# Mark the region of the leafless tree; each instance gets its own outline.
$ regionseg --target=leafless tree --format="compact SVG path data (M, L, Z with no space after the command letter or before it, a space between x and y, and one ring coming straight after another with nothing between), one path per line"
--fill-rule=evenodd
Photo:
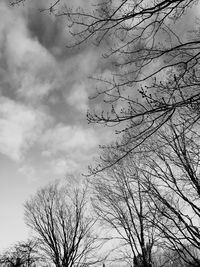
M157 214L154 208L153 212L149 210L150 206L148 195L142 183L140 169L137 165L139 161L139 157L137 160L133 155L130 155L102 173L91 178L91 182L94 189L93 205L98 217L110 230L110 237L113 243L117 245L117 255L118 255L117 259L127 263L131 266L138 266L149 267L153 266L152 258L153 250L158 244L158 237L154 222L156 221ZM103 157L108 161L111 158L117 153L121 152L109 149L104 149Z
M68 17L72 28L72 34L75 38L75 42L79 44L95 38L99 44L105 40L108 42L108 48L105 56L108 61L114 62L114 65L111 79L107 80L103 77L98 79L104 82L105 86L101 85L101 89L97 91L95 98L103 95L105 101L108 105L105 111L98 113L88 113L88 120L92 123L102 123L108 125L116 125L129 123L122 127L124 132L129 128L137 128L134 142L138 140L139 143L152 134L173 116L177 115L176 110L180 109L184 106L190 106L199 103L200 97L198 88L199 84L199 73L198 69L199 59L199 46L198 29L193 28L194 34L191 33L184 37L178 32L177 25L184 17L189 8L195 5L199 1L185 0L170 1L166 0L152 1L133 1L129 0L121 1L108 1L97 1L97 4L91 12L81 9L76 10L58 11L57 15Z
M188 108L185 107L177 117L169 120L155 134L136 149L123 158L121 155L130 144L132 131L127 131L121 143L104 149L106 153L101 155L101 169L104 169L103 173L97 173L93 182L97 193L95 207L99 215L103 220L108 222L113 228L119 231L119 235L128 243L131 236L135 238L135 248L137 253L132 252L132 255L138 255L141 260L141 245L137 238L140 237L141 231L137 234L134 229L141 229L143 223L144 237L148 237L148 231L152 230L154 243L154 248L159 247L163 252L169 251L176 256L176 262L180 262L184 266L198 266L199 262L200 249L200 186L199 182L200 160L200 146L199 123L195 118ZM104 168L104 163L107 167L110 161L116 163L109 168ZM166 262L161 266L170 266L170 262ZM127 235L127 229L132 231L132 236L128 231ZM134 220L131 222L131 213ZM191 249L196 250L196 255ZM138 213L141 207L142 213ZM192 125L187 122L193 121ZM121 158L120 162L115 160ZM130 210L127 209L130 204Z
M41 258L38 252L37 243L38 242L31 240L27 240L29 241L23 241L18 243L12 247L6 250L0 257L0 264L1 266L20 267L32 267L37 265L41 260Z
M188 252L183 249L180 249L180 251L170 249L166 249L157 253L156 257L155 258L155 266L160 267L158 266L169 267L195 267L199 266L200 260L199 254L197 250L192 246L190 246L186 245L187 248L196 260L194 261Z
M158 219L154 222L158 231L160 231L160 236L165 242L165 246L176 251L182 259L188 263L193 262L194 266L199 264L199 259L192 254L189 247L195 247L199 252L200 242L200 212L199 208L200 202L199 168L200 164L199 157L200 153L199 124L188 127L187 123L183 120L181 125L180 120L177 124L168 122L163 129L158 131L156 142L153 139L144 145L143 162L142 167L140 171L143 177L143 186L148 194L149 201L152 205L151 210L155 208L159 214ZM187 254L187 258L183 256Z
M39 241L40 249L44 254L56 267L87 266L98 261L97 253L96 249L100 246L97 242L97 238L93 231L94 221L88 213L87 209L88 209L86 193L85 189L81 189L67 190L65 186L61 186L57 182L50 185L39 190L34 197L25 204L25 219L28 226L30 226L37 235Z

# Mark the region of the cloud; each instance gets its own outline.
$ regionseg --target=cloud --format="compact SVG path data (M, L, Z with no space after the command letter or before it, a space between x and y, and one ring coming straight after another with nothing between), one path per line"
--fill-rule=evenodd
M56 79L57 75L56 66L54 59L48 51L40 44L36 38L32 38L29 33L27 28L26 23L22 17L16 16L15 20L9 22L10 24L9 28L6 32L5 37L5 44L4 51L7 63L7 68L10 77L11 85L17 92L19 96L30 99L36 99L41 98L46 95L55 88L56 84Z
M63 152L68 154L75 151L80 151L87 152L97 146L98 142L98 140L96 136L95 131L91 129L85 129L80 126L70 126L60 123L53 128L46 131L42 138L42 142L46 147L46 153L51 155L59 152Z
M90 129L86 129L80 126L75 125L73 126L65 125L60 123L53 128L52 129L48 129L41 139L41 144L44 148L43 155L49 158L55 174L62 174L71 173L83 170L89 163L96 154L99 140L94 130Z
M44 158L48 163L48 169L52 171L49 172L57 177L61 177L65 176L69 174L72 175L72 174L77 175L81 173L88 173L88 166L91 165L96 164L95 161L98 157L98 148L100 144L108 144L115 139L113 130L109 129L95 128L97 129L86 128L76 125L66 125L61 123L52 128L47 130L43 135L40 141L41 145L43 148L43 154Z
M75 160L63 158L59 158L51 161L51 166L53 167L53 171L56 176L60 176L62 177L66 175L67 174L74 174L78 171L76 170L80 170L80 164L78 164Z
M87 79L94 72L98 65L99 52L98 49L91 49L87 48L70 50L65 47L66 38L63 37L67 32L62 29L65 23L61 23L45 13L40 13L36 7L40 7L38 0L35 4L30 5L20 12L16 12L17 8L11 9L4 4L0 4L0 14L4 21L0 27L0 44L5 63L0 69L4 76L3 78L9 85L15 95L22 100L31 103L36 103L41 102L52 95L51 94L59 89L67 100L67 104L73 104L70 102L75 101L80 112L87 109L87 91L90 90ZM60 58L52 51L62 50ZM81 99L79 101L77 94L80 94ZM7 91L5 96L10 96ZM49 43L49 46L45 43ZM44 38L47 34L48 36Z
M59 166L59 169L76 169L94 155L100 139L94 130L85 128L81 126L83 116L89 107L88 98L93 88L87 78L96 71L99 66L99 58L100 52L98 48L94 48L84 47L76 53L69 52L64 46L64 37L63 25L64 25L45 13L40 13L37 8L43 6L46 2L40 5L40 1L31 1L32 4L26 4L24 9L16 7L12 9L7 6L4 2L0 2L0 14L3 19L0 25L0 55L2 59L0 63L0 78L2 77L0 85L0 95L3 105L0 109L0 128L3 129L1 133L0 152L15 160L19 160L23 159L24 153L28 152L33 143L42 145L37 152L48 155L55 163L55 156L57 161L54 166ZM37 140L46 125L46 119L50 117L56 124L55 128L47 129L41 140ZM54 53L55 49L60 47L62 41L63 49L60 56ZM71 126L77 123L77 119L80 123L80 126ZM4 113L2 111L3 107L8 110ZM30 151L30 156L32 156L35 151ZM46 37L42 37L46 30ZM54 35L57 30L59 33ZM11 135L15 132L14 137Z
M21 166L18 170L20 174L21 174L26 178L29 183L33 183L33 182L37 181L38 175L37 177L35 169L31 166L27 164L25 164Z
M41 12L38 11L46 9L52 5L52 0L36 0L32 1L26 1L23 9L27 23L27 26L32 36L36 37L40 44L48 50L54 56L59 59L74 56L81 51L78 47L70 50L66 50L66 44L70 45L69 44L72 38L71 34L67 30L66 25L67 21L66 20L66 16L55 16L51 13L47 11ZM82 5L86 8L92 7L89 3L82 0L73 0L71 5L78 7ZM66 5L65 1L61 1L54 9L55 13L60 12L58 13L65 11ZM70 3L67 4L69 8Z
M23 157L24 154L27 150L36 140L41 133L42 130L45 123L46 118L44 114L25 105L14 101L4 97L0 97L0 153L1 153L7 156L11 159L16 161L20 161Z
M63 77L63 95L65 99L66 103L72 107L82 115L86 113L89 108L90 103L89 102L89 97L94 90L95 85L94 84L94 80L88 78L92 76L98 68L99 62L99 51L91 49L89 51L85 50L81 53L72 58L68 59L63 67L64 70L62 75L66 78Z
M82 83L78 84L75 83L71 90L71 94L67 97L66 102L77 109L78 111L86 113L86 112L88 108L88 95L86 89L86 84Z

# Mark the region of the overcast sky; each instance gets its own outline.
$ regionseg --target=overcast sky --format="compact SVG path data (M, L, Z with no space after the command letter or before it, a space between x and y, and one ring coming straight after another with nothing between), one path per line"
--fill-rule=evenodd
M1 172L0 183L0 250L28 236L28 232L23 221L23 203L41 186L56 178L60 178L86 171L87 167L97 155L98 145L110 141L112 137L111 131L105 128L87 125L86 114L87 109L97 107L99 103L90 103L87 98L95 89L87 77L95 73L104 73L109 72L108 66L102 67L99 48L92 47L70 50L65 47L71 38L67 32L64 21L60 19L56 20L51 14L38 12L44 1L39 0L29 1L23 6L9 7L8 1L0 0L0 15L1 19L0 28L0 168Z
M56 19L47 12L42 14L39 9L48 4L49 0L38 0L26 1L26 4L10 8L7 0L0 0L0 16L1 20L0 27L0 168L1 172L0 183L0 251L10 245L27 237L28 232L23 220L23 203L40 187L57 178L68 177L73 174L78 177L79 173L86 172L88 164L92 163L93 159L97 157L98 145L110 142L113 138L113 132L111 128L89 126L86 119L86 110L94 108L98 109L101 105L96 101L90 102L87 97L95 92L95 86L87 77L96 73L108 76L111 71L111 66L102 62L101 49L93 46L88 46L71 50L66 48L71 38L67 31L64 18ZM190 13L179 24L178 30L185 34L185 30L194 24L194 16ZM89 1L73 0L77 5ZM199 16L199 9L195 8L195 13Z

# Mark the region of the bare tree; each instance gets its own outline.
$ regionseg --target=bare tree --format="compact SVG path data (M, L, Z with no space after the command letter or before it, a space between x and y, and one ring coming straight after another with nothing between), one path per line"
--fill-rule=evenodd
M76 189L71 191L67 190L65 186L60 186L57 182L39 190L33 198L25 204L25 219L28 226L30 226L37 235L39 242L40 248L43 253L56 267L86 266L95 262L94 255L98 261L98 256L94 254L99 246L96 235L93 234L94 220L89 215L87 210L88 206L87 204L86 189L82 190Z
M139 164L139 159L130 154L130 155L102 173L91 178L91 182L94 189L93 205L98 217L110 230L110 237L117 246L116 258L122 262L126 262L131 266L138 266L149 267L153 266L152 258L153 250L158 244L158 237L154 222L156 221L157 214L154 208L153 212L149 210L150 206L148 195L142 183L140 168L136 165ZM104 152L102 156L107 161L117 154L121 152L109 149L104 149Z
M29 267L36 266L41 260L41 258L38 252L37 243L38 242L31 240L27 240L29 241L23 241L18 243L4 252L0 257L0 262L1 266L21 267Z
M154 221L155 226L160 233L160 237L165 241L165 247L175 250L184 261L189 264L192 262L194 266L199 264L199 259L191 252L190 247L196 248L199 254L200 240L200 212L199 208L200 202L199 167L200 161L199 157L200 151L200 147L199 124L193 125L189 128L187 124L183 120L181 125L180 121L176 124L168 122L163 129L158 131L156 142L152 140L147 143L143 146L145 153L143 153L143 164L140 170L143 178L143 186L148 193L149 203L152 205L151 210L155 210L159 214L156 221Z
M184 249L180 249L180 251L170 249L166 249L162 251L158 252L155 258L155 262L156 262L155 266L172 267L198 267L200 262L200 256L197 249L196 249L192 246L190 246L186 245L188 251L189 249L190 253L189 255L187 251L184 251ZM195 262L190 255L191 253L195 259L196 258Z
M96 79L103 82L94 98L103 96L104 102L108 104L106 109L99 113L88 113L88 119L90 123L97 123L109 125L122 125L122 131L135 128L137 129L134 138L134 147L138 145L137 141L140 143L146 138L155 132L167 121L173 116L178 116L176 110L199 103L200 97L198 88L199 84L199 73L198 69L199 59L199 46L198 29L192 28L193 32L184 37L177 28L177 24L184 21L184 16L188 9L194 6L199 1L185 0L170 1L166 0L152 1L133 1L129 0L121 1L97 1L97 4L91 12L81 9L74 10L58 11L57 15L67 17L71 23L72 30L72 34L75 38L75 43L80 44L95 38L98 44L106 40L108 44L107 51L104 56L113 63L111 80L103 77Z
M95 190L97 191L95 207L100 217L114 228L129 246L131 234L126 232L131 229L136 253L131 253L142 262L141 243L138 241L141 236L141 228L145 230L143 232L145 239L148 235L148 231L152 230L153 236L153 248L159 247L163 252L170 251L170 255L174 255L174 263L178 262L184 266L198 266L200 253L200 212L199 208L200 204L199 170L200 162L200 147L199 122L197 122L188 108L184 108L181 113L177 117L170 120L157 131L155 135L147 140L139 147L122 159L123 151L129 148L132 131L127 131L121 143L104 149L106 153L101 155L101 169L104 169L103 173L96 174L94 181ZM162 266L175 266L169 263L173 261L162 261ZM109 168L104 168L104 165L108 166L110 161L116 163ZM131 215L135 219L131 222ZM194 255L192 248L197 252ZM192 125L187 122L193 121ZM120 162L115 160L121 158ZM127 208L130 204L130 210ZM134 232L136 228L138 232Z

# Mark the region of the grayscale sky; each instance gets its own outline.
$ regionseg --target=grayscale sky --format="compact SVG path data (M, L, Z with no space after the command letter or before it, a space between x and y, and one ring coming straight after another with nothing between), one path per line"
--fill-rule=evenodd
M92 82L88 80L88 76L97 73L110 73L108 65L103 67L100 61L101 50L93 46L70 50L65 47L71 37L67 32L64 19L56 19L48 13L40 13L38 9L43 7L43 3L48 4L48 1L27 1L27 4L10 8L8 1L0 0L0 16L1 20L0 27L0 168L1 172L0 183L0 250L27 237L29 234L23 220L23 203L40 187L55 179L86 172L88 166L97 155L98 145L109 142L112 137L112 131L106 128L89 126L86 119L86 111L90 108L99 108L99 102L88 102L88 96L94 92L95 88ZM81 5L81 0L76 2Z
M101 109L101 103L97 101L89 101L88 97L95 93L95 84L87 77L98 73L107 77L111 74L112 66L104 63L101 56L103 48L96 47L88 44L84 47L71 49L67 49L66 45L70 43L71 37L67 31L65 17L56 18L47 12L39 12L40 8L48 5L49 0L27 0L25 4L13 7L8 6L9 0L0 0L0 171L0 251L10 245L27 237L29 233L23 221L23 203L40 187L55 179L76 175L78 178L80 173L87 171L87 167L97 156L99 145L110 142L114 136L112 128L100 127L87 124L86 113L88 109ZM199 17L200 9L196 6L194 11L187 13L185 19L180 22L177 29L185 35L195 20L195 16ZM73 4L79 5L89 3L85 0L73 0Z

